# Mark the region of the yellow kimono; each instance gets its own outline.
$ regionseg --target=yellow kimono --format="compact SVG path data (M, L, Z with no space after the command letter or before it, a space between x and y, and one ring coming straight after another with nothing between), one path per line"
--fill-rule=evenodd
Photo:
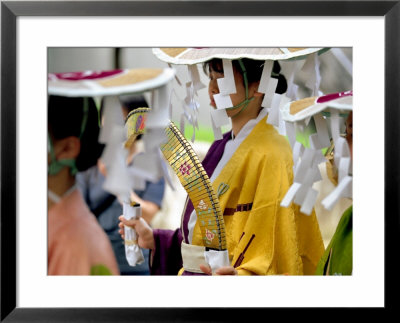
M310 275L315 273L316 266L324 251L324 246L316 216L314 212L309 216L300 213L298 207L294 206L287 208L281 207L280 203L292 183L293 177L293 165L291 148L287 140L276 131L272 125L266 123L266 116L256 125L236 150L230 159L213 182L213 187L216 193L221 184L228 189L219 198L225 221L229 259L240 275L278 275L282 274L295 275ZM200 227L197 220L193 232L192 244L202 246L202 240Z

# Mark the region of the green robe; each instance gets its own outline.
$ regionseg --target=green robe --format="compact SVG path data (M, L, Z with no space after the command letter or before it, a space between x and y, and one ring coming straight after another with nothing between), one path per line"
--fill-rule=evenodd
M329 244L319 262L316 271L316 275L352 275L352 205L344 212L333 236Z

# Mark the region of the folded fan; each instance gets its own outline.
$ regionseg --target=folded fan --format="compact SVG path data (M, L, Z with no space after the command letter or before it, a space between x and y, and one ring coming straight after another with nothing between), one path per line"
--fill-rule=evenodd
M214 191L208 176L192 147L188 141L171 121L165 129L167 139L167 143L161 144L160 148L165 158L178 177L193 204L197 214L199 221L203 239L203 243L206 248L220 250L226 250L225 224L219 204L219 201ZM138 134L144 130L141 126L142 122L141 120L145 120L147 112L151 110L147 108L141 108L133 111L128 115L125 124L128 135L128 141L132 141Z

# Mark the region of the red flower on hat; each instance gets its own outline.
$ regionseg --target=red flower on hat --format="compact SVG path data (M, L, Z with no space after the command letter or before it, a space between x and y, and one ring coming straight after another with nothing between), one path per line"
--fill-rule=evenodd
M182 175L186 175L184 174L190 175L190 170L191 166L187 164L186 160L180 167L179 170L180 171Z

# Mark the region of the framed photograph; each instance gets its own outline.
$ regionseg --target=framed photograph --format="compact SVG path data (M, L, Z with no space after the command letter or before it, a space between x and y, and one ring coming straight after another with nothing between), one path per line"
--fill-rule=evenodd
M400 226L398 203L399 132L398 127L400 100L399 56L400 1L367 1L64 1L2 1L1 6L1 287L1 322L47 321L52 322L198 321L200 317L212 321L247 321L250 315L266 315L267 310L311 308L371 308L391 310L394 306L391 289L399 284L394 260L398 253L396 239ZM291 276L269 277L131 277L47 276L47 138L47 87L48 49L60 47L114 48L133 47L204 47L351 47L353 55L354 117L355 121L354 188L354 275L347 277L297 277Z

